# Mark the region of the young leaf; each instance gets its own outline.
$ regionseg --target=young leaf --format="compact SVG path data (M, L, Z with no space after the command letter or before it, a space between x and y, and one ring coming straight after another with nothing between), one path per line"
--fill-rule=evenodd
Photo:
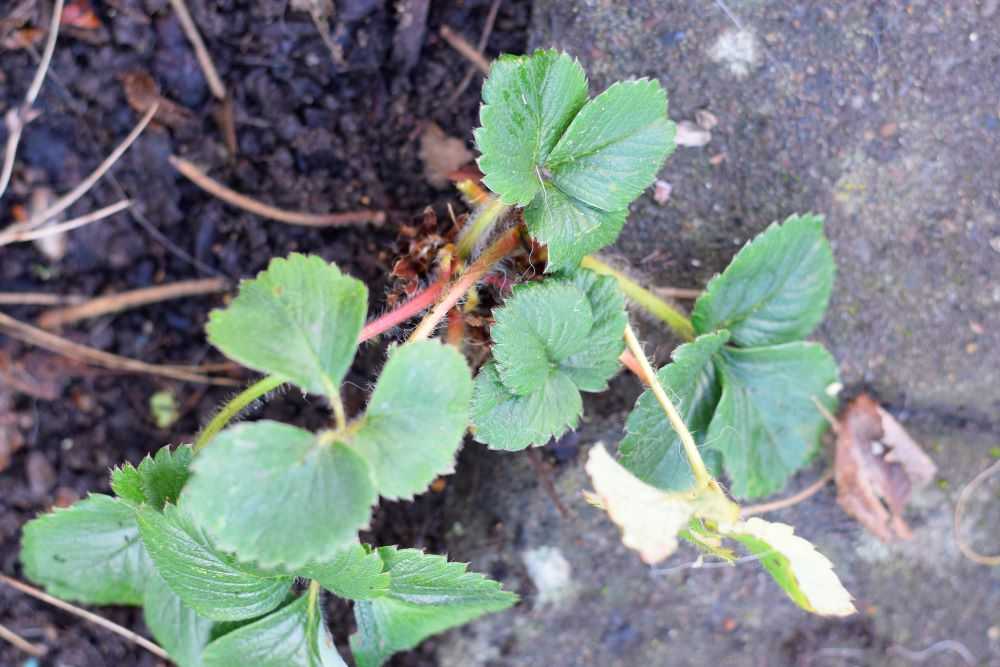
M827 393L827 388L838 379L837 364L820 344L796 342L771 347L746 349L724 348L715 356L716 370L722 385L722 392L708 431L708 446L721 452L725 469L732 482L731 491L737 497L752 498L779 491L792 473L809 461L827 424L816 404L817 400L828 409L834 409L834 401Z
M687 529L693 516L717 521L732 522L739 516L739 508L726 497L716 484L703 489L693 489L683 492L666 492L642 482L612 458L601 443L591 448L585 468L592 481L595 491L593 498L622 530L622 541L625 546L638 551L643 561L652 564L662 561L676 550L678 534Z
M585 293L569 281L550 280L518 287L502 307L494 311L495 323L491 330L491 337L494 341L493 354L500 377L506 387L517 395L527 395L541 387L562 361L583 349L593 324L593 313Z
M619 451L621 464L643 482L665 490L680 491L691 487L695 481L680 440L652 392L647 390L638 399L626 422L626 436L621 442ZM676 405L683 419L699 445L704 445L706 435L721 392L716 376L712 359L729 338L727 331L699 336L695 341L681 346L673 352L673 361L659 370L657 377Z
M401 346L393 351L380 376L363 419L363 424L351 439L350 444L369 464L380 494L388 499L412 498L414 494L423 492L438 475L453 472L455 456L468 424L472 387L471 375L463 356L454 348L435 341L423 341Z
M603 211L623 210L653 182L666 157L674 148L675 125L667 118L667 95L657 80L640 79L635 81L618 82L586 104L575 117L545 161L555 186L568 196Z
M278 607L285 598L293 582L293 577L270 577L260 576L237 564L236 559L215 549L204 533L195 527L183 511L172 505L167 505L162 513L147 507L138 510L137 516L141 537L160 574L177 596L189 607L203 617L216 621L235 621L260 616Z
M624 209L613 211L602 211L570 197L550 183L546 183L543 189L525 209L524 216L528 231L534 239L548 247L548 255L546 271L550 273L571 270L577 267L584 256L597 251L614 242L618 237L625 223L628 211Z
M506 609L516 603L518 596L501 590L499 584L476 573L467 572L465 564L448 562L444 557L425 554L417 550L384 547L377 550L391 576L388 595L354 604L358 630L349 640L358 667L379 667L394 653L412 648L429 636L465 623L485 614Z
M495 314L496 322L491 332L496 362L483 368L477 377L473 406L476 439L495 449L514 451L533 445L541 445L575 425L582 411L581 391L600 391L618 368L617 359L623 345L621 338L625 323L624 300L613 279L597 276L585 269L572 274L520 287Z
M476 378L472 410L472 417L475 425L474 436L477 441L487 444L490 448L508 451L518 451L532 445L542 445L576 425L583 408L582 397L569 375L563 372L553 373L541 388L527 396L517 396L503 385L493 361L482 368Z
M353 359L366 312L367 290L363 283L341 273L338 268L319 257L293 253L287 259L277 258L254 279L242 281L239 294L226 309L213 311L207 326L208 339L227 356L250 368L281 377L310 393L332 395L336 392Z
M824 616L847 616L856 612L850 593L845 589L834 572L832 563L808 541L793 534L795 529L790 525L765 521L755 516L744 522L740 522L724 530L723 534L744 544L752 554L759 557L763 566L794 602L805 610Z
M355 600L369 599L383 595L388 591L390 576L385 572L382 560L376 552L370 552L360 544L355 544L338 552L334 558L321 564L309 565L297 571L298 576L316 580L325 588L340 597Z
M292 426L266 420L236 425L222 432L195 459L192 465L193 474L183 491L181 504L197 526L205 531L218 549L234 553L243 561L252 561L266 569L282 566L291 571L311 563L321 562L339 549L355 541L357 531L367 525L377 494L368 465L358 454L343 443L327 441L326 434L316 435Z
M580 67L567 56L542 50L529 57L498 59L484 87L484 102L476 137L482 156L478 162L485 175L484 182L507 203L526 205L525 219L532 236L549 247L548 273L574 268L583 256L615 241L624 223L629 203L651 184L664 160L674 147L674 124L668 120L666 95L658 82L646 80L617 83L588 103L586 79Z
M159 575L154 573L148 582L143 605L145 623L156 640L167 652L175 663L180 667L202 667L202 651L211 638L213 622L198 615L179 598Z
M740 251L722 274L712 279L696 304L691 318L697 333L706 333L719 329L729 329L733 344L744 347L774 345L799 340L810 334L823 317L833 286L835 266L830 245L823 234L823 217L812 215L790 217L782 224L773 224L763 233L755 238Z
M317 597L304 595L295 601L263 618L226 634L209 644L203 655L203 667L230 667L246 665L256 667L347 667L336 650L325 625Z
M67 509L57 509L28 522L23 529L21 558L26 576L60 598L87 604L111 604L140 605L153 566L140 538L132 506L105 495L93 494Z
M481 127L475 131L475 139L482 156L477 163L484 174L483 182L507 204L528 204L538 190L541 180L539 168L574 116L587 100L588 90L586 75L578 62L566 54L555 51L536 51L531 57L503 55L494 61L488 78L483 87L483 105L480 111Z
M154 457L145 456L137 468L128 463L112 470L111 485L117 496L134 504L146 504L160 510L168 501L175 504L189 475L188 468L193 457L193 449L188 445L182 445L172 452L168 445L157 451Z

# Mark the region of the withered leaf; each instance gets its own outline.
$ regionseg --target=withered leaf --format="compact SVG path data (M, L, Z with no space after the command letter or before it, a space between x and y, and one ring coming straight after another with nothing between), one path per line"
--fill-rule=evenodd
M119 77L123 87L127 103L138 113L145 113L152 106L158 103L159 107L155 115L155 121L168 127L175 129L191 125L196 122L196 116L188 109L168 99L161 94L158 84L149 73L141 70L134 70L123 74Z
M936 466L896 420L867 395L862 394L849 405L840 420L838 431L835 467L835 478L838 490L838 502L844 510L879 538L886 542L913 537L902 515L913 491L924 486L932 480L937 470Z
M424 174L429 184L437 188L446 188L449 184L449 175L473 160L474 156L462 140L448 136L436 123L429 123L421 135L419 155L424 165Z

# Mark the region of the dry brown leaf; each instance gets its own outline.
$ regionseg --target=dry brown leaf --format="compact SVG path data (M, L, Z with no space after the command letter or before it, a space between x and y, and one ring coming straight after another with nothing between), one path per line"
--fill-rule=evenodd
M61 25L75 28L83 30L96 30L102 28L102 23L95 13L89 0L71 0L64 8L60 21Z
M882 540L888 542L913 536L903 517L903 513L913 491L924 486L932 480L937 470L935 465L897 421L868 396L863 394L851 403L841 418L838 430L835 469L835 478L838 490L838 502L844 510Z
M435 188L443 189L449 186L449 175L473 160L473 154L468 149L464 141L448 136L436 123L428 123L421 136L419 155L424 165L424 174L428 182Z
M711 139L711 132L700 127L696 123L689 121L681 121L677 123L675 138L676 145L690 147L701 147L707 144Z
M193 124L196 120L194 113L182 106L162 96L157 83L149 73L141 70L135 70L119 75L128 104L138 113L142 114L147 112L154 104L159 104L155 117L156 122L175 129Z

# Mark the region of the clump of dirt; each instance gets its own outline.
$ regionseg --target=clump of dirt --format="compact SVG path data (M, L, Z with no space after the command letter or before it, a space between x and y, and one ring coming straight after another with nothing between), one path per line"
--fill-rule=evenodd
M161 0L111 0L92 3L99 27L66 29L60 36L49 77L36 106L44 113L24 131L12 188L0 206L0 220L7 221L38 186L64 193L89 173L138 121L123 84L148 74L158 93L190 112L189 122L149 128L105 179L68 213L81 214L129 196L137 201L135 218L125 213L71 233L66 256L51 263L29 244L2 249L0 291L95 295L217 274L236 280L261 270L271 257L299 251L319 254L369 284L373 315L382 307L398 229L431 205L446 217L446 202L459 199L426 183L420 159L420 134L431 121L449 135L469 139L478 119L479 86L476 82L451 104L444 104L469 67L437 34L445 24L475 43L489 13L489 0L458 0L433 3L425 23L400 20L397 3L383 0L338 0L325 40L308 14L292 11L285 1L188 3L234 103L238 154L231 156L213 114L214 100L169 4ZM7 401L22 441L0 476L0 572L20 577L17 559L21 526L39 512L109 488L107 469L121 460L135 461L166 443L187 442L231 391L116 374L57 361L61 387L56 401L18 391ZM152 363L196 363L220 360L204 339L202 324L218 298L202 297L169 302L73 325L62 334L86 345ZM129 643L6 588L0 588L0 623L52 649L42 663L86 667L110 664L153 665L159 661ZM282 208L318 212L372 208L387 211L387 225L318 230L265 221L222 204L178 176L166 161L172 153L192 159L230 187ZM428 493L411 503L383 503L371 527L375 541L433 549L442 547L442 494ZM501 5L486 53L524 52L530 2L511 0ZM20 103L37 65L29 49L1 51L0 96L6 110ZM347 405L357 411L384 360L384 344L363 346L348 378ZM326 415L295 394L269 402L260 415L316 427ZM181 416L168 430L157 429L148 407L149 396L164 389L174 392ZM342 649L352 623L347 605L330 602L330 624ZM142 629L140 611L102 607L100 613L127 627ZM391 664L434 665L430 643ZM0 642L0 665L20 665L27 656ZM9 341L2 350L15 362L30 353L26 347ZM4 311L27 322L37 316L38 309L14 306ZM49 8L33 7L39 26Z

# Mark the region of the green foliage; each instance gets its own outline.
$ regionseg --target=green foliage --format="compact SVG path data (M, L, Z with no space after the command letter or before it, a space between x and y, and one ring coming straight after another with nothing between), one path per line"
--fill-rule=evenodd
M623 347L622 336L625 324L624 300L614 280L582 269L572 274L518 287L502 307L494 311L495 323L492 329L494 363L484 366L477 378L472 411L476 439L496 449L519 450L531 445L542 445L575 425L582 411L581 391L600 391L618 368L617 359Z
M367 525L377 494L368 465L359 454L340 441L329 441L308 431L273 421L261 421L234 426L220 433L192 464L193 474L182 495L182 504L196 526L205 531L219 549L236 554L241 561L258 563L263 568L283 567L292 569L323 560L355 540L357 531Z
M111 604L138 605L142 603L144 591L153 569L152 564L140 538L132 507L125 502L105 495L93 494L69 508L54 510L27 523L23 529L21 559L26 577L46 588L52 595L85 604Z
M387 498L412 498L414 494L423 492L438 475L452 472L456 453L468 424L472 384L470 372L462 355L452 347L432 341L422 341L398 347L391 355L380 376L360 426L349 439L352 448L368 462L380 495Z
M236 559L215 549L203 532L194 526L184 512L171 505L166 507L162 513L150 508L141 508L137 514L142 539L159 573L176 595L189 607L205 618L217 621L232 621L257 617L279 607L292 586L292 577L262 576L237 563Z
M360 281L342 274L338 268L319 257L292 253L287 259L277 258L253 280L246 280L241 283L239 295L226 309L213 311L207 326L208 339L227 356L248 367L283 378L308 392L330 396L336 392L354 357L367 306L367 288Z
M369 550L361 544L355 544L340 551L329 561L319 564L307 566L296 571L298 576L316 580L325 588L338 596L346 599L359 600L369 599L383 595L388 591L390 578L388 573L384 572L383 562L377 553Z
M161 510L166 503L176 503L189 475L188 469L193 457L193 449L187 445L183 445L172 451L169 447L164 447L157 451L154 457L146 455L137 468L128 463L112 470L111 485L117 496L134 504L146 504Z
M583 256L614 242L624 223L628 205L651 183L674 145L675 125L668 119L666 94L658 82L644 79L617 83L590 101L587 81L580 65L567 55L553 51L537 51L531 56L503 56L495 61L483 90L484 105L479 115L482 126L475 132L485 184L509 204L526 205L525 219L532 236L549 247L548 272L575 268Z
M153 574L147 586L143 605L144 621L156 640L167 652L179 667L202 667L202 651L212 636L213 622L200 616L180 599L159 574Z
M241 627L212 642L204 651L202 664L206 667L233 667L237 665L252 665L256 667L347 667L334 647L333 642L325 626L317 597L304 595L286 606L254 622Z
M823 219L819 216L809 214L801 216L791 216L782 224L774 224L742 248L722 274L713 278L695 305L691 319L698 334L723 329L730 330L733 344L743 347L774 345L802 339L810 334L823 317L832 291L835 269L831 248L823 232Z
M381 597L356 603L354 611L358 629L350 638L351 649L358 667L379 667L395 652L412 648L431 635L462 624L488 613L505 610L517 602L517 596L501 590L499 584L478 574L466 572L466 564L448 562L444 557L425 554L417 550L383 546L377 552L390 576L389 592Z

